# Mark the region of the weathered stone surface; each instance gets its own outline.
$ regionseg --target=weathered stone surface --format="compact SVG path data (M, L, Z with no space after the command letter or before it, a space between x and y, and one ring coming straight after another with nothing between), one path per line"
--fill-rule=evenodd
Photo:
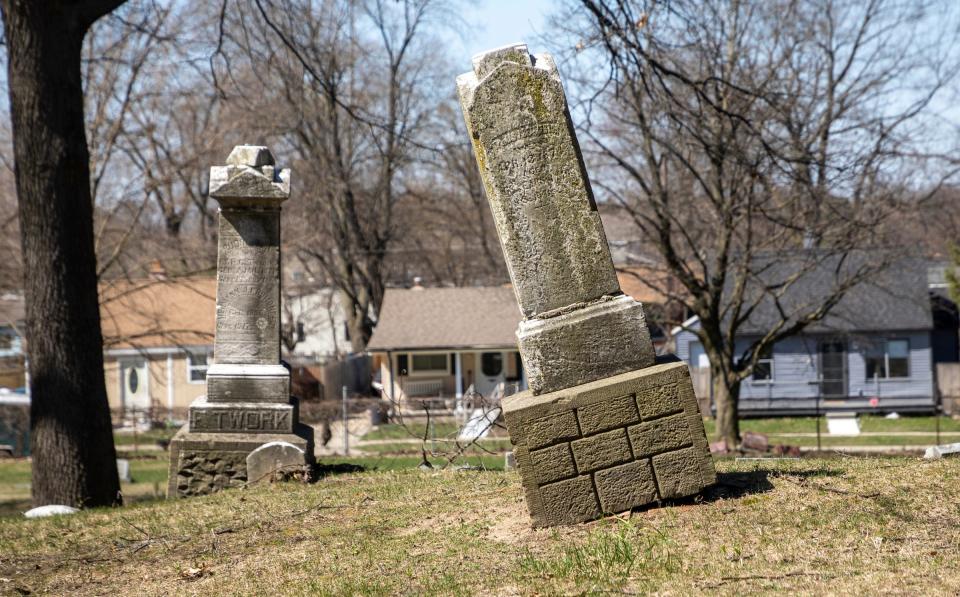
M584 473L591 472L626 462L633 458L625 429L617 429L612 431L598 434L574 441L571 444L578 471Z
M690 447L653 456L652 462L658 485L661 498L665 499L685 497L697 493L703 488L715 482L715 472L708 453L705 461L703 453L694 447Z
M255 168L260 168L263 166L275 166L275 161L273 155L267 147L263 146L240 145L235 147L226 159L226 164L234 166L247 166Z
M212 433L190 432L186 425L172 438L170 445L170 463L167 494L168 498L202 495L233 487L238 487L247 483L247 456L262 445L274 442L284 442L292 445L303 451L305 462L310 465L315 461L313 455L314 445L312 428L301 424L296 427L294 434L278 434Z
M530 457L538 483L544 484L575 476L577 471L569 444L563 443L530 452Z
M460 100L519 305L524 317L517 334L530 389L535 393L549 392L653 365L654 352L641 305L621 292L572 125L557 67L549 55L531 56L524 44L514 44L475 56L474 71L458 77Z
M636 405L636 401L633 395L625 395L600 403L584 406L577 409L577 416L582 433L587 435L621 427L640 420Z
M199 495L247 483L248 456L264 444L280 441L300 451L300 464L313 462L313 429L298 423L297 402L289 397L290 373L280 363L280 205L289 195L290 170L278 170L268 148L257 146L238 146L232 151L225 166L210 169L210 195L220 203L216 324L213 364L207 370L207 395L199 398L190 406L188 424L171 440L168 497ZM253 460L255 466L272 458L293 458L286 448L278 454L266 450Z
M602 514L595 494L590 476L580 476L575 478L542 486L539 491L543 497L542 505L543 511L534 516L535 524L577 523L595 519Z
M682 413L642 423L628 428L630 440L634 454L646 457L692 445L690 426Z
M214 357L216 363L253 364L277 364L280 357L280 210L276 209L259 211L238 209L221 209L218 250L218 273L216 327Z
M603 299L587 306L548 318L533 318L521 321L517 334L519 349L525 365L529 387L536 393L550 392L652 365L655 361L655 355L641 304L626 295Z
M575 415L571 412L559 412L539 417L528 419L524 432L527 439L527 446L532 449L567 439L574 439L580 436Z
M550 55L530 56L525 45L519 44L488 52L474 58L474 71L460 76L457 81L460 99L517 297L525 318L620 292L605 237L570 120L559 75Z
M639 504L647 504L657 500L657 491L650 463L645 460L639 460L622 465L599 471L594 476L598 495L603 513L617 513L632 509Z
M527 503L535 526L544 526L587 520L586 513L594 512L593 518L642 506L664 499L694 495L716 481L700 412L687 366L678 360L551 393L536 395L528 391L503 399L503 412L514 449ZM583 493L589 486L598 510L588 507L592 502ZM573 454L575 468L571 468L564 455ZM670 387L669 392L655 392L660 387ZM650 418L641 417L643 412L656 413ZM553 442L542 444L552 434ZM640 404L657 405L643 409Z
M277 441L263 444L246 457L247 483L269 482L276 473L288 473L302 471L306 465L306 454L302 448L285 441Z
M210 366L207 371L207 402L244 402L248 401L285 403L289 401L290 393L290 375L288 370L280 365L235 365L218 363Z
M290 191L290 169L277 169L272 155L267 148L258 146L236 146L228 157L226 166L212 167L210 173L210 196L218 200L222 207L279 207L280 203L288 198Z
M204 397L200 397L191 404L189 411L189 428L196 432L261 433L292 433L298 418L296 401L288 397L288 403L284 404L266 402L212 403Z
M573 128L558 71L550 55L530 55L525 44L513 44L481 54L473 58L473 71L457 78L460 101L519 306L524 317L516 334L530 390L503 400L503 409L534 525L548 525L590 520L605 511L628 509L667 497L698 492L715 478L701 418L686 365L672 362L654 366L656 359L641 305L621 292ZM666 491L656 489L663 474Z

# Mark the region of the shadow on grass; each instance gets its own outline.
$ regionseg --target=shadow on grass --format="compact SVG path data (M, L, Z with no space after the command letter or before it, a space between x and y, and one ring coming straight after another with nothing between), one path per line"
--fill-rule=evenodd
M732 472L718 473L716 483L707 489L694 499L698 502L711 502L723 499L736 499L755 494L770 492L774 487L769 479L785 475L798 478L827 477L833 477L841 475L841 471L829 469L814 470L800 471L758 470L742 472Z
M364 472L368 469L360 464L342 463L316 463L313 467L310 477L312 482L316 482L330 476L342 474L347 474Z

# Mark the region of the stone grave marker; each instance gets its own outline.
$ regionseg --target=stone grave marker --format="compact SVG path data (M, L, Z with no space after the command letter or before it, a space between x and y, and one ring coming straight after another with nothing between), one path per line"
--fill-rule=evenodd
M290 171L276 167L273 156L266 147L236 146L227 159L227 166L210 168L210 195L220 203L218 246L216 324L213 364L207 370L207 393L190 404L188 422L171 440L168 497L194 495L242 485L247 481L247 456L264 444L279 441L291 444L301 451L305 464L313 461L313 430L298 421L297 401L290 396L290 373L280 362L280 207L290 194Z
M516 334L530 389L502 400L503 410L533 522L538 526L582 522L665 499L693 495L715 482L715 473L687 365L675 359L656 359L641 305L621 291L574 131L559 74L551 55L530 55L525 44L516 44L483 53L473 58L473 71L457 77L460 101L523 319Z

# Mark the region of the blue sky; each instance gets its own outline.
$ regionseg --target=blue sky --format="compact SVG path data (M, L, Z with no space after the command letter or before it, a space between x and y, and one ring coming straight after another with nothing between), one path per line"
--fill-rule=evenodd
M549 0L482 0L465 7L463 14L464 21L469 25L469 33L452 57L456 63L469 67L471 56L482 51L519 41L523 41L532 44L534 35L544 33L547 15L556 8L556 3ZM531 47L534 52L544 50Z

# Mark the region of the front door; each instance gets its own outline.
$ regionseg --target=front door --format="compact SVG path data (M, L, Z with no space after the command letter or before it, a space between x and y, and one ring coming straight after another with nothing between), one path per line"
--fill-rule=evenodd
M120 360L120 376L122 404L125 410L147 411L150 406L150 399L148 385L148 372L146 359L140 358L133 358Z
M499 385L504 383L505 379L504 354L501 352L484 352L479 354L480 364L479 369L475 383L475 389L485 398L491 398L497 391Z
M825 399L844 399L848 397L847 384L847 370L846 366L847 358L846 343L842 341L821 341L818 348L821 378L821 396Z

